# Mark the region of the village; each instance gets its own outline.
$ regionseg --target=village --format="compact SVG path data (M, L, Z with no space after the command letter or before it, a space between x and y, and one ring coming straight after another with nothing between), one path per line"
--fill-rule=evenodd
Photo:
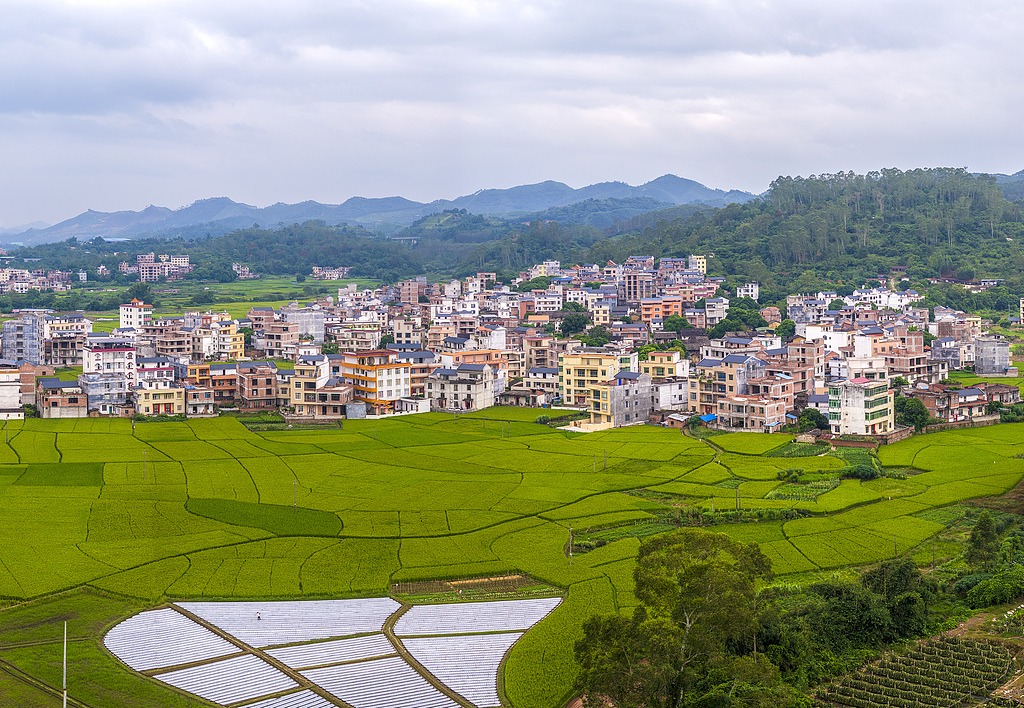
M278 412L292 423L314 423L432 411L469 412L500 404L579 413L569 425L584 432L644 423L763 432L791 429L805 410L817 411L833 436L871 436L887 442L902 435L893 404L897 394L921 401L933 422L984 422L998 420L992 409L1021 402L1017 386L988 381L968 387L947 385L950 372L968 369L985 378L1015 377L1008 339L985 331L982 317L941 307L921 307L923 296L913 290L895 291L880 283L842 297L833 292L788 295L785 309L758 306L759 284L746 283L726 293L721 277L708 276L706 256L683 258L631 257L621 264L563 266L555 260L537 264L506 284L489 272L436 284L422 277L372 289L346 284L333 296L273 309L254 306L243 319L213 310L157 317L151 304L135 299L120 306L118 327L98 333L85 315L39 309L15 311L3 324L0 354L0 417L21 418L27 410L46 419L100 416L214 416L222 412ZM139 257L140 280L187 274L187 258ZM313 277L345 277L347 268L316 268ZM764 325L733 329L741 312ZM81 370L71 379L57 372Z

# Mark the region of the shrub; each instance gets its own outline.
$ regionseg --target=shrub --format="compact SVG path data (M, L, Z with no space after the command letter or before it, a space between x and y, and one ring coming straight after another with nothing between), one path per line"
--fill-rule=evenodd
M978 583L967 592L967 602L973 608L978 608L1005 603L1016 600L1024 596L1024 568L1017 566L1002 571Z
M879 477L879 471L872 465L862 463L846 469L842 472L842 477L858 479L864 481L872 480Z

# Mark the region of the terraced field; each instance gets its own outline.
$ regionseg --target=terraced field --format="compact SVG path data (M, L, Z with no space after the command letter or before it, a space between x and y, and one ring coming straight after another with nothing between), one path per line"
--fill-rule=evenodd
M430 414L380 421L348 421L342 430L255 433L228 418L174 423L139 423L117 420L11 422L10 443L0 447L0 597L31 602L0 611L0 661L52 686L60 682L39 643L56 639L56 620L98 602L89 621L69 624L81 665L122 692L121 699L84 686L79 698L89 705L126 704L125 695L159 705L200 705L155 682L131 677L99 644L103 632L136 611L172 601L370 597L386 595L394 583L523 573L564 591L563 604L516 643L505 664L505 699L517 707L558 705L569 695L573 677L572 646L588 613L629 610L634 603L631 573L639 536L667 529L680 510L793 509L808 513L804 518L719 525L717 529L762 546L778 576L869 563L912 549L943 527L922 514L968 498L1004 493L1024 476L1024 427L1008 425L918 437L879 451L882 464L917 471L906 479L884 478L866 482L836 479L845 462L837 456L789 457L763 456L789 440L786 436L744 435L716 436L712 445L663 428L641 427L585 435L571 434L528 422L521 410L492 409L469 416ZM568 557L570 527L577 536L607 531L609 542ZM799 485L778 479L783 470L799 470L821 482Z

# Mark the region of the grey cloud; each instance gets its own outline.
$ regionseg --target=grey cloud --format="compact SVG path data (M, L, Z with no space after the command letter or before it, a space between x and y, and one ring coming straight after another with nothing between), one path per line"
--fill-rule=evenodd
M175 206L220 193L253 203L399 193L423 200L484 188L555 178L578 185L605 179L644 181L670 170L724 188L763 189L777 174L943 163L943 158L982 169L1020 169L1024 160L1014 127L1024 105L1017 85L1024 63L1019 47L1024 5L1004 2L937 3L926 0L805 1L619 0L454 0L185 2L6 2L0 30L0 159L17 168L0 180L0 224L65 217L85 208L136 208L152 201ZM68 177L58 195L49 188L57 172Z

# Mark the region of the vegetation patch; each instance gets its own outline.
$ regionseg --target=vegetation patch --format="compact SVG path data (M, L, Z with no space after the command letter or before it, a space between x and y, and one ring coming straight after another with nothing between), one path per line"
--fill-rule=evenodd
M25 465L25 470L13 484L22 486L85 487L100 487L103 483L104 464L100 463L68 463L64 464L33 464Z
M279 536L337 536L342 528L342 522L336 514L314 509L238 501L231 499L191 498L186 504L186 509L194 514L235 526L246 526L262 529Z

